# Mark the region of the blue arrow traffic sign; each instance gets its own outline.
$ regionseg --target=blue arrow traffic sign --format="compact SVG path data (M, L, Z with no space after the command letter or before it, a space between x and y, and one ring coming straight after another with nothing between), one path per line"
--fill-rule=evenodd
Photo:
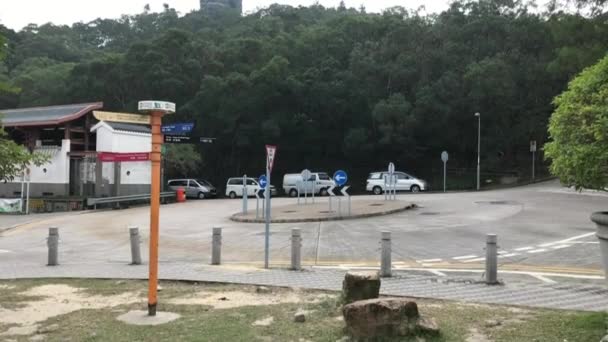
M342 170L337 170L339 171L336 171L333 178L334 178L334 180L338 186L343 186L348 181L348 177L346 172Z
M258 181L261 188L264 189L266 188L268 182L267 181L267 177L265 175L261 175Z
M193 129L194 127L194 123L176 123L174 124L169 124L163 125L161 129L162 133L167 134L183 134L190 133Z

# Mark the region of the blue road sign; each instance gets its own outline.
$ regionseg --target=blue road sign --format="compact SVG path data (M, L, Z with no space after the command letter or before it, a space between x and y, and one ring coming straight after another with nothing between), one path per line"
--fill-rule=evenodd
M268 182L267 181L267 177L264 175L260 176L260 177L258 181L260 185L261 188L264 189L266 188Z
M343 186L348 181L348 177L346 172L342 170L337 170L339 171L336 171L333 178L334 178L334 180L338 186Z
M162 133L167 134L185 134L189 133L193 130L194 126L194 123L176 123L174 124L169 124L163 125L161 129Z

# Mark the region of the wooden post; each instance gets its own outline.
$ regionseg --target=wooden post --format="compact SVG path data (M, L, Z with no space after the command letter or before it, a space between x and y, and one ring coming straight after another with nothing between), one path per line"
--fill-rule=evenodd
M160 176L161 152L163 140L161 132L161 124L163 112L157 111L150 112L151 117L152 139L152 151L150 155L152 169L151 190L151 205L150 228L150 235L149 262L150 266L149 271L149 283L148 306L148 312L150 316L156 316L158 275L158 252L159 230L160 185Z

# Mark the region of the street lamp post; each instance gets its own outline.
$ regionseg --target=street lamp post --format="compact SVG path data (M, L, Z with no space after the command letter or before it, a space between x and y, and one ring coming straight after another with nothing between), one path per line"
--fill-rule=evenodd
M480 155L481 135L481 115L478 111L475 115L478 119L478 135L477 164L477 190L480 190Z

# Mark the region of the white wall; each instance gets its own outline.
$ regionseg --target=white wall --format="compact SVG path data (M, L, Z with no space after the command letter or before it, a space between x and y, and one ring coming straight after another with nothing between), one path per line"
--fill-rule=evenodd
M152 139L150 133L142 133L118 131L114 131L107 125L103 124L98 127L97 132L97 152L127 153L144 153L151 152ZM151 184L151 161L141 161L139 162L122 162L120 174L121 176L121 184ZM103 163L103 173L102 177L111 184L114 184L114 168L113 163ZM130 172L129 176L126 172Z
M50 158L49 162L38 167L33 165L30 167L30 179L31 183L65 184L69 184L69 173L70 169L68 153L70 152L70 140L62 140L62 146L47 146L35 148L34 152L43 154L49 156ZM14 183L21 183L21 176L14 179Z

